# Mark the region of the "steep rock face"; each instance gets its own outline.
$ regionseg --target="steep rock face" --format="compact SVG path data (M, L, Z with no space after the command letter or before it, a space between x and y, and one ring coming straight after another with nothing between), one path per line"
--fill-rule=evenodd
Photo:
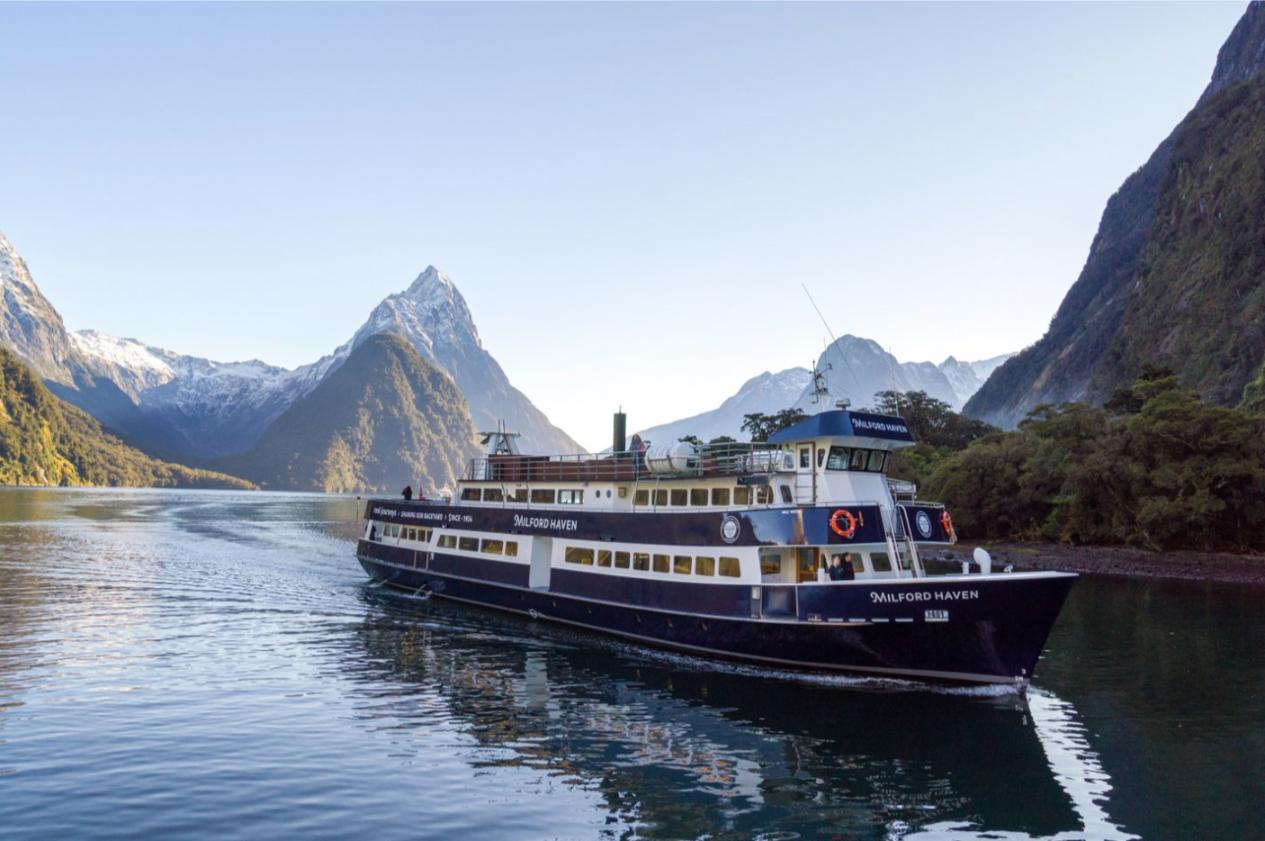
M966 413L1003 427L1013 427L1038 404L1071 401L1101 402L1117 387L1129 383L1145 361L1170 364L1187 384L1223 404L1238 403L1265 355L1261 326L1261 220L1265 215L1262 187L1262 71L1265 67L1265 6L1253 1L1220 52L1213 77L1197 106L1109 201L1083 271L1060 306L1045 337L1000 367L965 407Z
M37 375L15 354L0 347L0 483L73 486L88 485L229 488L250 489L250 483L222 474L161 462L131 448L105 432L94 418L57 398L43 384Z
M811 380L811 374L806 368L791 368L777 373L765 372L745 382L735 394L727 399L716 409L693 416L643 430L639 433L643 440L655 442L671 442L687 435L694 435L705 441L721 436L728 436L741 440L747 437L740 431L744 415L750 413L772 413L788 407L800 396Z
M283 412L248 452L217 461L221 468L238 472L268 487L330 492L397 491L407 484L430 493L454 487L468 460L478 454L474 428L462 393L446 373L424 359L401 337L387 332L366 337L327 378Z
M0 232L0 345L13 350L43 379L73 386L77 374L83 374L83 366L70 342L61 317L35 284L25 263L8 240Z
M1094 369L1087 396L1099 403L1116 388L1133 381L1146 362L1168 365L1204 397L1224 406L1241 402L1245 388L1265 359L1265 76L1258 75L1207 98L1183 123L1175 136L1169 171L1120 325L1107 354Z

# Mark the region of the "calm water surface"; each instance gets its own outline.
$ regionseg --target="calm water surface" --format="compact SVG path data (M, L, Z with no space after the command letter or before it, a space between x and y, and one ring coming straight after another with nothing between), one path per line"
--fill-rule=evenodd
M136 837L603 838L1180 838L1265 838L1265 594L1258 590L1090 580L1079 581L1028 692L935 689L898 683L780 675L679 658L484 612L372 591L352 555L353 501L313 496L208 492L9 490L0 493L0 838Z

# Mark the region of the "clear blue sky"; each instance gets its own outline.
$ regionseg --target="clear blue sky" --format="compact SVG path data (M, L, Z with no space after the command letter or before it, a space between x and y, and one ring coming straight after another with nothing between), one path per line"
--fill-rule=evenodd
M289 367L313 360L349 337L375 303L434 262L464 291L487 346L517 384L560 425L591 447L606 443L610 411L622 403L635 429L713 407L751 374L809 363L823 347L824 331L799 287L806 282L835 330L874 338L904 360L987 357L1037 340L1084 261L1105 200L1192 107L1245 3L1071 4L700 5L0 5L0 77L6 113L0 137L0 223L70 327L96 329L215 359L259 358Z

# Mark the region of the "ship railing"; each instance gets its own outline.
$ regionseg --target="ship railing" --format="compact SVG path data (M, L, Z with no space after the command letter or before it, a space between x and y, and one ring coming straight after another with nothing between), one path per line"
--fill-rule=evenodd
M698 446L693 451L648 458L646 452L640 451L546 455L494 454L469 460L465 478L472 481L497 481L505 483L525 483L543 481L639 481L733 475L737 476L769 474L795 469L790 455L777 446L759 442L751 443L728 442Z

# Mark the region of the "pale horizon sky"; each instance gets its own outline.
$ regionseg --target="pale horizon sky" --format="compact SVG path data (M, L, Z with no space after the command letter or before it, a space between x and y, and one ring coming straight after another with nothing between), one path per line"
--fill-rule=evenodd
M560 427L591 448L607 444L610 413L622 404L633 430L711 409L759 372L809 365L825 346L826 334L800 286L806 283L835 331L873 338L902 360L984 359L1037 341L1084 263L1105 202L1193 106L1246 3L895 4L349 4L0 4L0 64L8 121L0 142L0 225L71 329L93 329L224 362L251 357L290 367L313 361L347 339L383 297L404 288L430 263L446 271L467 298L485 345L516 385Z

